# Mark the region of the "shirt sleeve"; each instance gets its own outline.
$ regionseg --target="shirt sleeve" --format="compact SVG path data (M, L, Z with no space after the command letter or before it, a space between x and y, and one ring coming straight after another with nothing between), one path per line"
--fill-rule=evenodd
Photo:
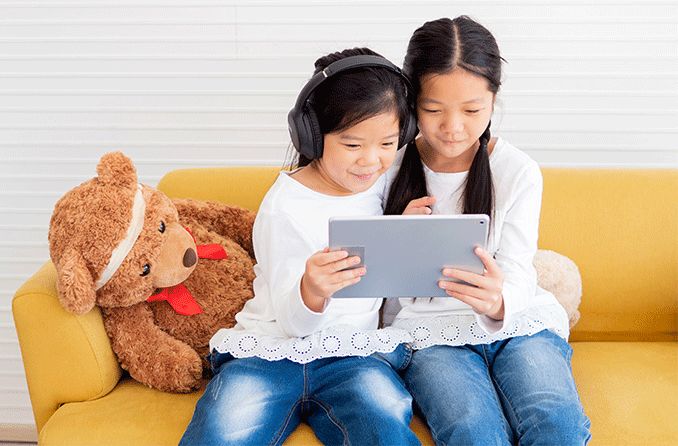
M476 318L480 326L490 334L502 330L508 326L514 316L527 308L532 297L536 294L537 282L537 274L532 262L537 249L538 233L543 185L543 181L540 169L536 163L531 163L522 172L515 183L511 197L506 213L495 255L496 260L504 275L503 293L504 305L504 319L498 321L483 315L476 314Z
M298 224L285 214L260 211L256 218L253 230L253 243L257 262L257 274L261 276L258 285L268 288L264 292L268 294L277 321L285 333L290 337L301 337L309 335L317 330L325 318L325 314L310 310L303 302L300 290L301 279L304 273L307 259L317 250Z

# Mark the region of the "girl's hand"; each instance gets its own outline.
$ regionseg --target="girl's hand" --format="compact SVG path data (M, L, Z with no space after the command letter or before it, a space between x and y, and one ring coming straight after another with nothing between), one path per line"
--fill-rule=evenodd
M360 263L360 257L356 256L348 257L348 251L330 251L328 247L323 250L315 253L307 260L305 271L301 281L301 296L306 306L311 310L317 312L322 312L325 306L325 301L331 297L334 293L350 285L357 283L366 272L364 267L341 271L349 267Z
M434 196L426 196L421 198L410 201L407 206L403 212L403 215L408 215L421 214L428 215L432 213L432 207L436 200Z
M448 295L456 298L472 307L474 311L496 320L504 320L504 302L502 293L503 285L503 274L496 262L484 249L477 247L474 251L484 264L485 272L481 275L470 272L447 268L443 269L443 276L465 281L475 286L471 286L449 281L441 280L439 284L440 288L444 289Z

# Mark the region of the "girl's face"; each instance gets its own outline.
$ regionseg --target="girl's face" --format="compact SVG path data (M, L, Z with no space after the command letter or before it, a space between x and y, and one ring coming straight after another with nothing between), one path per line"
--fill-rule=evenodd
M475 148L479 138L486 129L492 115L495 95L489 90L488 81L484 78L458 68L447 74L434 74L423 76L421 80L421 90L417 100L418 124L422 136L430 148L433 156L450 159L458 158L467 151Z
M393 112L387 112L366 119L340 132L325 134L323 155L316 163L322 178L334 192L344 195L358 193L369 189L390 166L395 158L400 131L398 115Z

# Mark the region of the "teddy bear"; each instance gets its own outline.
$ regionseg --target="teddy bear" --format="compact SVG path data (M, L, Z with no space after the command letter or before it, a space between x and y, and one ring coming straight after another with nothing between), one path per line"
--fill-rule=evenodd
M172 200L156 189L138 183L135 167L129 158L119 152L104 154L97 166L97 176L70 190L56 203L49 229L50 256L56 268L59 299L64 308L75 314L86 314L96 305L101 309L105 328L120 364L135 380L161 391L186 393L199 388L208 365L205 358L209 351L209 339L218 329L235 325L235 315L253 295L254 257L251 235L255 214L251 211L222 204L182 199Z
M578 308L581 302L582 290L582 283L580 273L574 261L563 255L553 251L541 249L537 251L533 260L533 264L537 273L538 283L540 287L552 293L564 308L569 318L569 327L571 328L578 322L580 315Z

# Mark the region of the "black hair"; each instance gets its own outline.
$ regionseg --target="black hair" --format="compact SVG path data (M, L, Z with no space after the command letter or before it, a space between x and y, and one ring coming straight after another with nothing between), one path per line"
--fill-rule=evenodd
M420 94L422 77L431 74L447 74L456 69L463 69L487 80L490 91L496 95L501 85L501 63L504 59L500 55L497 43L490 31L467 16L460 16L454 19L444 18L426 23L414 32L409 42L402 70L411 80L414 99ZM488 145L490 138L490 122L479 139L479 146L469 170L462 197L464 214L486 214L492 218L494 210L494 193L489 160ZM384 214L401 214L411 200L428 195L423 166L415 141L411 141L407 146L399 172L391 187Z
M332 76L317 87L310 96L309 101L317 117L322 134L341 132L364 120L386 112L395 112L399 119L399 126L401 133L410 113L407 85L400 75L384 67L359 67ZM350 56L367 55L384 57L368 48L353 48L329 54L316 60L314 75L320 72L332 63ZM311 160L293 151L291 162L284 163L290 168L301 167L310 164Z

